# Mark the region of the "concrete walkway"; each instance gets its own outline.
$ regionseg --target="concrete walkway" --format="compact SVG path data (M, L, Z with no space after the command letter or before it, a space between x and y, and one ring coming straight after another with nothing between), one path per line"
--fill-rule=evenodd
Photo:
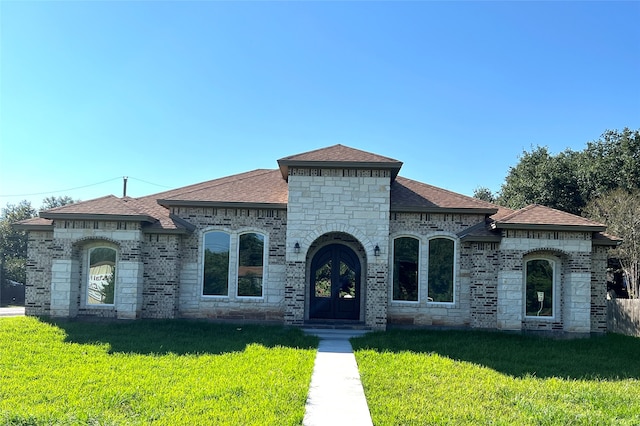
M24 316L25 314L25 308L23 307L2 307L4 308L0 308L0 317Z
M361 335L367 332L348 330L327 330L305 329L306 333L316 335L321 338L319 345L306 404L306 409L303 422L303 426L335 426L346 425L351 426L372 425L372 421L362 386L358 369L349 338Z

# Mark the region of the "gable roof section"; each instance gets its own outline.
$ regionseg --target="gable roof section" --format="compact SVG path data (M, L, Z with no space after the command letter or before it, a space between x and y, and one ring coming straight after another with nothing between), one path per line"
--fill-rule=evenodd
M395 179L403 163L397 160L368 152L338 144L332 146L286 157L278 160L279 167L283 178L288 179L289 166L300 167L353 168L388 169L392 171L392 179Z
M536 204L532 204L494 221L492 225L493 229L520 229L543 230L568 230L594 232L604 231L607 226L573 214Z
M21 222L18 226L25 230L51 229L54 220L99 220L143 222L143 231L151 230L155 232L182 233L193 230L193 226L170 214L168 210L152 200L136 199L129 197L120 198L110 195L97 199L71 204L40 212L40 218Z
M14 229L21 231L49 231L53 230L53 220L41 218L42 217L36 217L27 219L11 224Z
M396 180L391 183L391 204L390 208L392 212L431 212L460 213L474 213L490 215L496 214L500 209L496 206L487 202L413 180L398 176Z
M101 220L105 220L107 217L112 220L152 222L156 220L147 212L141 211L134 205L128 204L128 198L119 198L112 195L111 195L87 201L70 204L45 211L39 213L41 218L52 219Z
M236 207L242 206L247 207L280 208L286 208L288 197L288 189L287 182L283 180L278 170L271 170L259 169L253 171L226 177L179 189L149 196L144 198L157 200L159 204L166 206L203 206Z

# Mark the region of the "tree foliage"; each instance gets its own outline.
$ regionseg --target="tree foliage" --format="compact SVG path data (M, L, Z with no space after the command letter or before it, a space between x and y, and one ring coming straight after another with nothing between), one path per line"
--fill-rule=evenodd
M68 196L51 196L44 199L40 211L44 211L70 204L76 203L78 201Z
M486 187L481 186L474 189L473 197L487 202L493 203L497 200L495 196L490 189Z
M585 215L594 220L607 224L609 233L623 238L623 242L617 249L613 250L612 255L620 259L623 264L623 268L627 271L630 281L630 291L633 298L640 298L640 188L630 192L623 189L616 189L603 196L594 198L587 206L584 211Z
M589 142L583 151L575 151L568 149L556 155L550 154L547 148L538 146L523 153L518 164L510 169L501 190L497 203L513 209L518 209L530 204L536 203L580 215L589 201L610 191L619 188L629 191L640 187L640 130L625 129L621 131L613 130L605 131L598 140Z
M2 211L0 218L0 252L2 268L2 276L3 280L11 280L24 283L26 279L25 269L27 250L27 237L25 232L16 230L10 225L19 221L32 218L36 216L36 211L28 201L23 201L16 205L8 204Z

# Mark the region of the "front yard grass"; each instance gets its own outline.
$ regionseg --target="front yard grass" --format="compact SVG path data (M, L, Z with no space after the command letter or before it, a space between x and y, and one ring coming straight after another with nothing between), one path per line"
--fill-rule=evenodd
M67 321L49 322L27 317L0 319L0 424L17 425L134 425L138 424L171 425L286 425L301 424L317 346L317 338L303 335L301 330L281 327L224 325L198 321L71 322Z
M584 339L560 340L536 336L474 331L393 330L385 333L373 333L352 341L370 411L375 425L481 424L506 425L640 425L640 339L618 335L609 335Z

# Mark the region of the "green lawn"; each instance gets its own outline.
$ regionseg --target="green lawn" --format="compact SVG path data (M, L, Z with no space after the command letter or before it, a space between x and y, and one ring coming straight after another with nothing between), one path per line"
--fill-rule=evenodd
M138 424L177 425L288 425L301 424L317 346L317 338L303 335L302 330L276 327L222 325L195 321L76 322L44 322L34 318L0 318L0 424L17 425L134 425Z
M557 340L535 336L473 331L432 331L398 330L384 333L374 333L352 341L373 420L376 425L478 424L509 425L640 425L640 339L617 335L609 335L587 339Z

